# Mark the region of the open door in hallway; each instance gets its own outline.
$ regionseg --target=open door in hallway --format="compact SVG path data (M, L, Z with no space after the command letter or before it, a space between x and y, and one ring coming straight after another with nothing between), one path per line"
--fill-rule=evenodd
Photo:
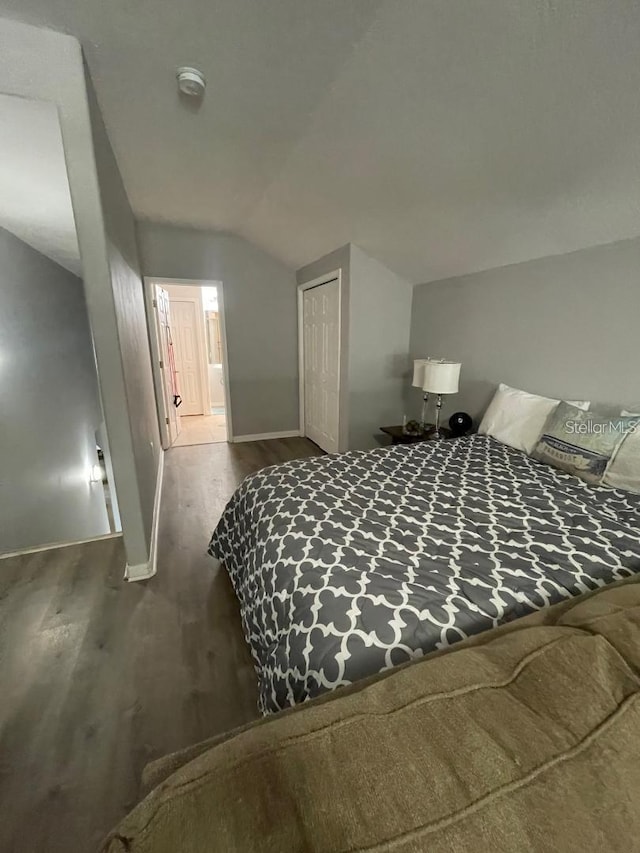
M156 320L156 329L160 354L160 367L162 382L162 391L165 427L167 434L167 446L173 445L181 431L181 420L180 413L181 397L179 392L175 358L175 350L171 320L171 309L168 291L159 285L154 285L154 313Z

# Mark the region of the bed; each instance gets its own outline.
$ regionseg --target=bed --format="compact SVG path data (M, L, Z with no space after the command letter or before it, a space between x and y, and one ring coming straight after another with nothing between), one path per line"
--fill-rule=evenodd
M270 713L423 655L566 598L640 572L640 497L623 491L593 487L486 436L476 436L310 458L269 467L245 479L229 502L212 536L208 552L225 565L239 601L243 627L258 674L260 711Z

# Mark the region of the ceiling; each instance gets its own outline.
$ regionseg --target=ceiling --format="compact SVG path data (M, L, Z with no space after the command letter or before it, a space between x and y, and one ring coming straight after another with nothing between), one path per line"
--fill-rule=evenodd
M296 268L351 240L413 282L433 280L640 235L640 61L640 5L634 0L319 0L110 0L0 0L0 14L72 33L81 40L130 200L137 217L239 233ZM175 68L183 63L201 67L209 82L206 98L198 111L179 99L175 85Z
M0 95L0 225L37 250L76 274L81 275L79 252L57 109L52 104L4 95Z

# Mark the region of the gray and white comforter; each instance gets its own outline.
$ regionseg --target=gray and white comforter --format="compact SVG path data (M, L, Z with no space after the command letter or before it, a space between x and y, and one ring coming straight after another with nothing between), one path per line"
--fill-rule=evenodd
M262 713L275 711L398 664L568 597L640 571L640 498L624 492L590 486L486 437L474 437L310 458L269 467L247 478L232 497L211 539L209 552L225 564L240 603L243 628L256 664Z

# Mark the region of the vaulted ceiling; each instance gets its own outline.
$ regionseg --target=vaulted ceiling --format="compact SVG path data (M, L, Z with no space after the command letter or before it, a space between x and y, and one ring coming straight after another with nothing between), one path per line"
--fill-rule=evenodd
M137 217L238 232L295 267L351 240L412 281L426 281L640 235L640 5L634 0L256 0L55 0L0 0L0 15L73 33L82 43L130 200ZM174 70L184 64L200 66L209 81L206 98L198 111L179 99Z

